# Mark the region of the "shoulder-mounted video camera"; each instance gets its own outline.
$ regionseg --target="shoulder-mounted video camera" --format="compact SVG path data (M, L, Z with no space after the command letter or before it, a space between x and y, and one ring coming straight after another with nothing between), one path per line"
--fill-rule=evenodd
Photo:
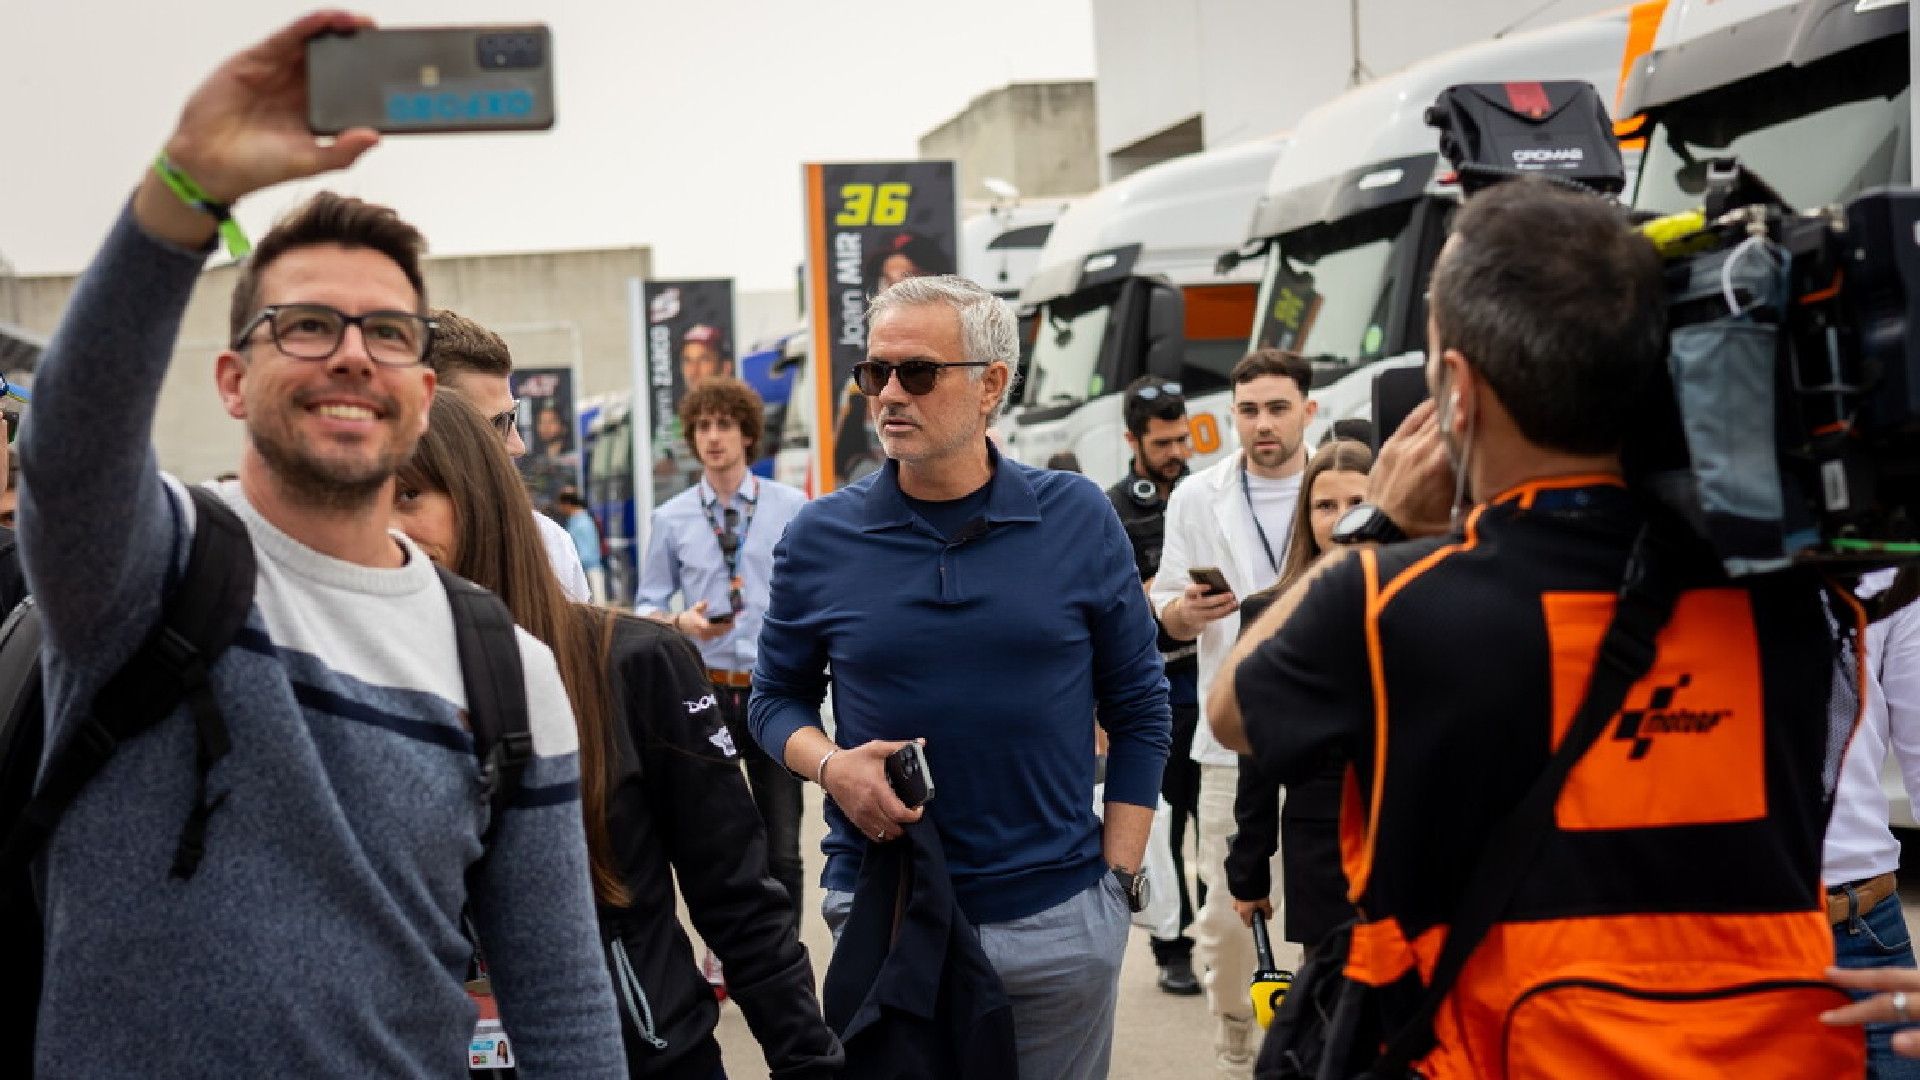
M1660 391L1624 450L1629 479L1680 511L1734 576L1809 562L1864 568L1920 560L1920 350L1907 339L1908 313L1920 298L1920 191L1871 189L1844 206L1798 211L1734 159L1703 161L1703 207L1640 225L1668 266L1670 345ZM1547 168L1551 155L1517 155L1514 147L1552 146L1614 146L1611 121L1585 83L1546 83L1528 100L1551 105L1538 116L1498 105L1487 86L1450 87L1427 115L1442 132L1441 145L1467 192L1528 173L1542 173L1610 195L1622 189L1625 174L1616 149L1610 159L1619 179L1572 167Z
M1464 192L1469 195L1490 184L1522 176L1542 176L1614 196L1625 187L1625 167L1604 105L1591 85L1582 81L1531 82L1456 85L1443 91L1423 115L1427 124L1440 130L1440 154L1450 162Z

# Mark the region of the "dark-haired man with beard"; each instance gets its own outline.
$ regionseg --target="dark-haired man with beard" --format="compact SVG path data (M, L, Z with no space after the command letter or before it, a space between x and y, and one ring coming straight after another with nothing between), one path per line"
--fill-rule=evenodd
M475 1011L464 986L472 914L522 1077L626 1077L619 1029L599 950L578 792L577 731L550 651L518 633L531 750L514 799L494 822L473 748L454 620L446 588L419 547L388 528L394 470L414 452L434 390L419 233L387 208L322 192L263 236L235 282L230 343L213 365L222 404L248 431L238 478L214 492L245 528L258 570L244 627L210 667L211 700L225 726L224 746L208 738L208 703L183 706L122 746L65 811L38 864L47 939L36 1051L40 1074L184 1076L464 1076ZM38 370L35 426L23 437L22 552L43 613L47 744L88 737L96 692L153 631L202 515L185 487L159 471L148 439L155 405L193 285L232 202L264 187L350 165L379 138L354 128L323 144L306 131L306 40L371 24L335 11L307 16L225 63L201 85L82 280Z
M1128 472L1106 492L1126 531L1143 585L1151 590L1161 562L1167 502L1175 486L1187 476L1192 445L1182 386L1162 376L1146 375L1129 384L1121 401L1126 441L1131 453ZM1172 811L1169 836L1179 903L1178 931L1172 938L1150 937L1158 971L1157 984L1163 992L1187 997L1202 992L1190 962L1194 942L1184 932L1193 922L1194 908L1185 872L1184 841L1187 825L1196 816L1200 766L1190 756L1198 718L1197 645L1174 639L1161 632L1160 643L1169 688L1173 740L1160 792Z

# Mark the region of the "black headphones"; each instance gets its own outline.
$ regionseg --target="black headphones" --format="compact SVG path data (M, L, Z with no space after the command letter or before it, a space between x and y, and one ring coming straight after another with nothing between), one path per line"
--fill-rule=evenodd
M1152 480L1136 475L1127 488L1128 496L1143 509L1152 509L1164 502L1159 493L1158 485Z

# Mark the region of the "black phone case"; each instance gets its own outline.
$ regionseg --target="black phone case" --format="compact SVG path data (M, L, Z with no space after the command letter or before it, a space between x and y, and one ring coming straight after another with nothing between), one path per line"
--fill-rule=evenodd
M1204 577L1190 570L1190 579L1207 587L1208 591L1207 595L1214 595L1232 591L1223 574L1219 572L1216 567L1215 575Z
M909 809L920 807L932 799L934 787L922 749L916 744L910 744L888 756L885 765L887 777L895 793Z
M307 43L309 128L316 134L336 134L354 127L371 127L386 133L543 130L554 124L553 62L549 29L544 24L374 30L316 36Z
M1424 366L1413 366L1382 371L1375 376L1372 386L1372 399L1375 434L1374 448L1377 452L1387 439L1398 429L1412 411L1429 396Z

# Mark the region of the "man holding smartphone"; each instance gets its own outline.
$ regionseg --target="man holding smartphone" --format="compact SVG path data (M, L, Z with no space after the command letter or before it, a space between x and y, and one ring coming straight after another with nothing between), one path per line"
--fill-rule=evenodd
M464 985L471 924L486 955L521 1077L611 1079L626 1076L615 1002L601 962L579 798L578 733L551 653L523 630L517 633L529 752L514 798L492 822L471 741L450 596L422 550L389 527L396 472L424 433L437 379L424 362L432 330L420 258L425 239L391 209L322 191L275 224L237 270L227 341L211 368L224 410L247 429L237 480L210 491L245 528L257 568L243 631L208 665L207 693L122 744L65 811L37 866L47 937L35 1050L41 1075L464 1077L475 1011ZM22 437L21 552L41 605L47 745L96 735L95 693L163 622L163 599L207 513L154 459L149 432L190 296L218 234L247 251L229 205L262 189L351 165L379 136L356 127L323 144L307 130L305 44L317 34L369 27L361 17L326 11L303 18L227 61L201 83L79 284L37 370L34 425Z
M1241 450L1192 476L1171 494L1160 569L1150 593L1165 632L1180 641L1198 640L1198 691L1201 702L1238 635L1238 599L1275 583L1282 573L1306 458L1305 430L1317 408L1307 397L1312 369L1302 357L1278 350L1260 349L1244 357L1230 372L1234 421ZM1246 989L1256 967L1250 935L1234 911L1225 873L1227 839L1236 830L1234 811L1239 756L1219 744L1206 723L1199 725L1193 740L1192 758L1200 765L1198 805L1198 875L1207 895L1195 920L1196 956L1215 1022L1216 1066L1225 1077L1249 1076L1259 1038Z
M718 375L704 379L680 400L679 415L684 439L703 467L700 481L654 510L634 609L684 633L698 645L727 725L727 744L716 749L744 760L749 783L767 831L769 869L790 895L798 918L802 916L803 874L798 829L802 812L801 780L759 748L747 728L747 704L762 619L767 607L774 548L807 498L798 489L750 474L748 468L762 437L765 411L760 397L742 381ZM682 598L680 611L668 609L676 593Z

